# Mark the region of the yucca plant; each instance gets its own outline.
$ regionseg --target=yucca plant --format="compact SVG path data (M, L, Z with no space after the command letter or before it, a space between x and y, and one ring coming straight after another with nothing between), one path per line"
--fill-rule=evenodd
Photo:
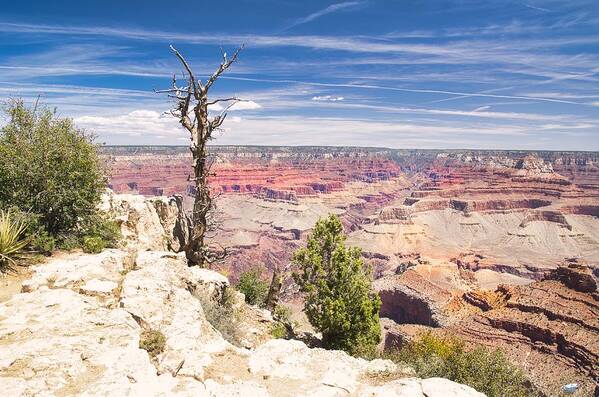
M27 225L24 220L15 218L9 211L0 210L0 273L10 269L16 264L16 260L20 257L24 249L30 243L30 238L23 237Z

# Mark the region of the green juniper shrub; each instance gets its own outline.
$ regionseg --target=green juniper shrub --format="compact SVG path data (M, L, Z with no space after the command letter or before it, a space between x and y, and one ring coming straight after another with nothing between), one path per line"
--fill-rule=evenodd
M446 378L456 382L468 385L490 397L529 397L538 395L528 387L529 383L521 370L510 362L500 350L492 350L480 345L468 350L465 342L455 337L446 337L436 336L431 333L425 333L397 351L386 354L385 358L389 358L397 362L405 363L412 367L420 378L439 377Z
M105 247L106 249L106 244L104 240L100 237L92 236L83 237L83 251L87 253L100 253Z
M291 316L292 312L290 308L281 304L277 304L272 314L275 321L271 327L271 336L276 339L284 339L292 337L288 327L293 327L291 320Z
M269 283L261 278L262 274L262 269L256 266L244 272L240 275L236 288L245 295L245 299L246 303L253 305L263 306L269 289Z
M381 303L380 298L371 290L371 272L362 261L360 248L344 247L345 237L340 219L333 214L327 218L319 220L308 238L307 247L294 252L293 263L299 268L299 272L293 274L294 279L305 296L305 312L311 324L322 333L323 347L346 350L350 355L373 349L380 342L379 308Z

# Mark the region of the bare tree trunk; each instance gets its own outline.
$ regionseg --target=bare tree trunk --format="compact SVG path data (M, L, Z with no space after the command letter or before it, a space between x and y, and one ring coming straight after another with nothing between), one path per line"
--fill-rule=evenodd
M193 210L190 223L189 240L183 247L189 266L197 265L202 266L224 258L226 250L221 253L212 253L205 244L205 237L208 227L209 214L213 207L208 184L208 177L210 173L210 166L207 161L207 155L206 146L215 130L219 130L227 115L227 111L241 99L235 97L223 98L209 101L208 92L213 83L236 61L239 53L243 47L238 48L230 59L223 52L221 63L217 70L204 83L196 77L185 59L172 45L171 49L185 68L186 86L181 87L177 86L176 76L173 76L172 88L156 92L165 93L170 97L176 99L176 107L169 112L179 119L180 124L190 133L192 142L190 148L192 154L194 174L193 180L196 188ZM220 102L227 102L228 104L218 116L209 119L208 107Z
M273 312L279 301L282 288L283 281L283 277L280 270L278 266L274 269L271 282L265 303L265 308L270 311Z

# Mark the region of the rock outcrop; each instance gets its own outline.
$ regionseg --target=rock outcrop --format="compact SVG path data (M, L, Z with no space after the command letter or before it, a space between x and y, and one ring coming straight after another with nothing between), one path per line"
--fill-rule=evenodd
M183 210L182 196L160 197L146 198L140 195L126 194L115 194L109 190L103 195L100 210L106 213L119 224L123 238L123 243L137 249L166 250L179 251L189 236L188 220Z

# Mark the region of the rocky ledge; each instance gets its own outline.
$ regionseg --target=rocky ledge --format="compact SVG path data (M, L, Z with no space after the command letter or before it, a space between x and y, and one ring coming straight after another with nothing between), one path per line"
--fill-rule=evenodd
M60 254L33 268L31 278L23 283L23 291L0 305L0 383L4 395L17 396L49 395L66 396L176 396L412 396L416 397L465 396L485 396L471 388L442 378L421 379L410 377L410 371L386 360L368 361L352 357L343 352L309 348L300 341L268 338L268 327L261 329L250 323L252 318L268 323L268 313L241 303L245 312L240 327L243 334L243 348L231 345L207 320L202 302L217 302L230 284L225 277L211 270L187 267L183 255L164 251L142 250L130 244L128 248L106 250L96 255L76 253ZM139 345L144 331L159 331L164 337L164 348L152 356ZM145 230L132 224L136 218L128 216L122 225L129 230ZM134 213L157 213L155 204ZM129 243L135 240L129 235Z

